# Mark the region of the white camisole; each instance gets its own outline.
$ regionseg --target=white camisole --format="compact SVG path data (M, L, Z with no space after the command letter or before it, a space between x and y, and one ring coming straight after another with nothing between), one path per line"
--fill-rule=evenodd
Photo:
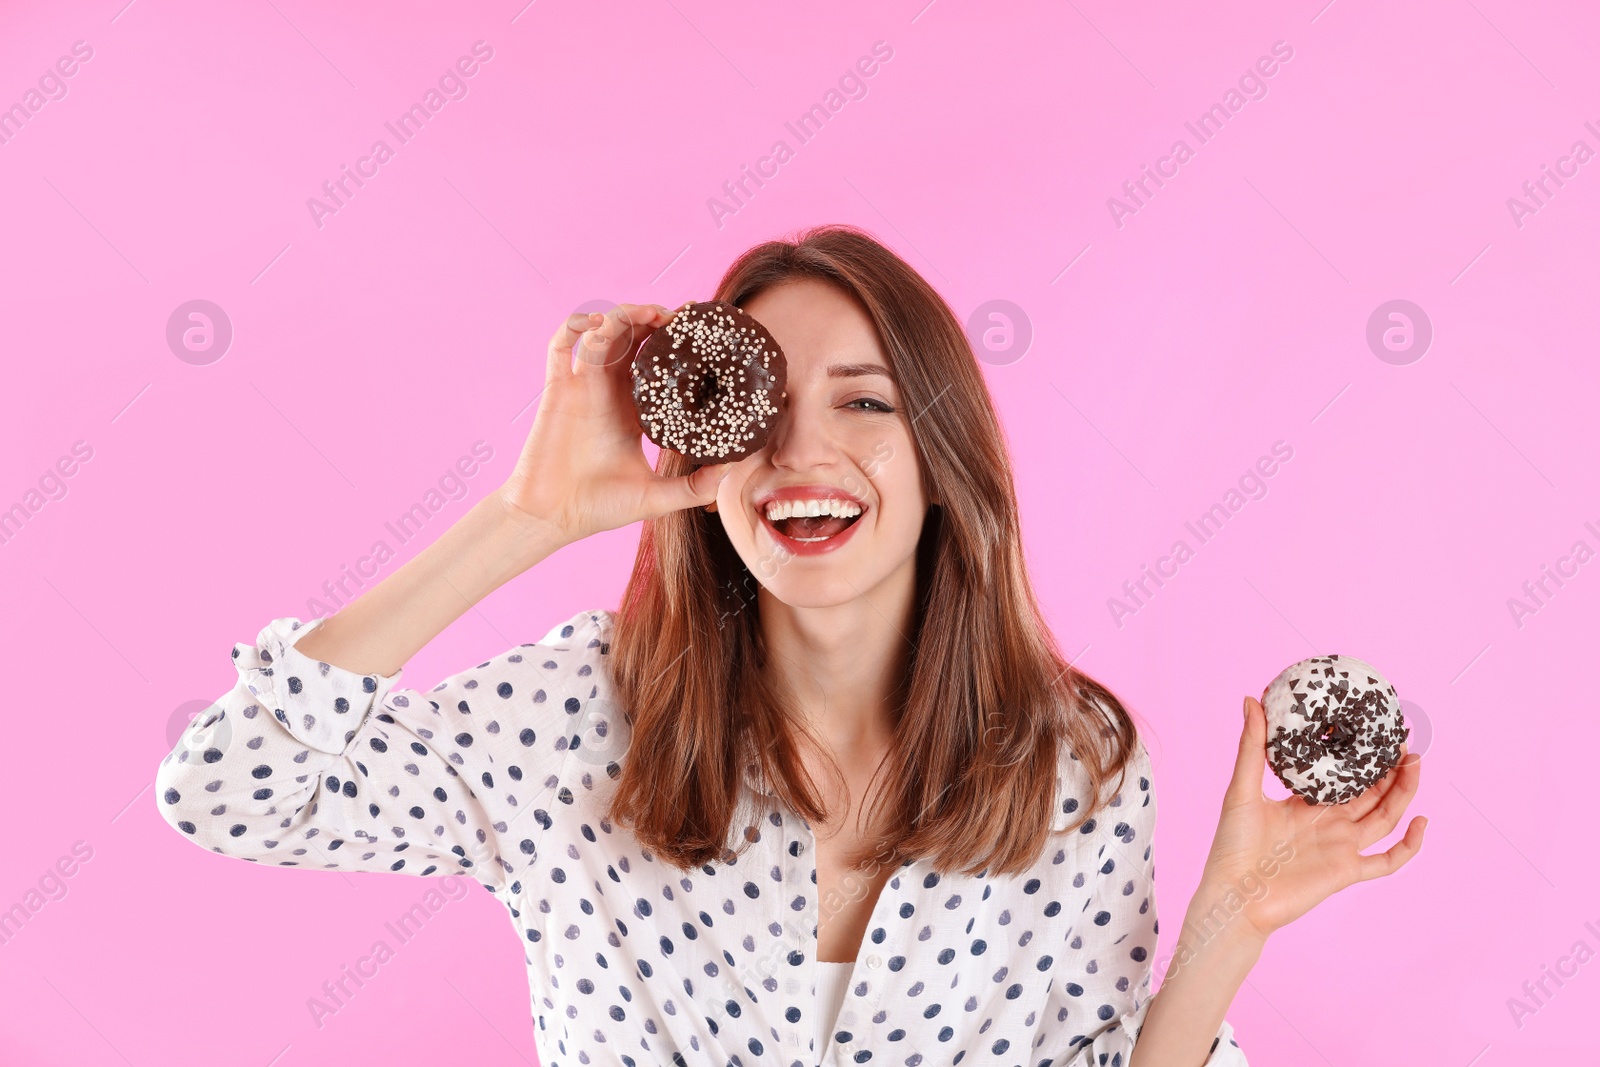
M829 962L817 961L818 968L817 983L817 1000L815 1056L819 1062L826 1052L833 1035L835 1023L855 961L841 962Z

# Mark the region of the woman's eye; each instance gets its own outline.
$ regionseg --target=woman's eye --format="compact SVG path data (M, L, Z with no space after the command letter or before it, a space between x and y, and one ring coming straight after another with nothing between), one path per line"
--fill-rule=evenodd
M894 409L885 403L874 398L866 397L861 397L846 403L847 407L856 404L862 403L872 405L872 407L864 410L872 410L884 413L893 413Z

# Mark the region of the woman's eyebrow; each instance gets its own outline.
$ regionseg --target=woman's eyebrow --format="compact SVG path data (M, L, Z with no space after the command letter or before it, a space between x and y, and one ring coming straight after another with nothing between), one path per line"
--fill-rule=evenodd
M891 382L895 381L885 366L874 363L837 363L828 366L826 373L829 378L840 378L870 376L880 376Z

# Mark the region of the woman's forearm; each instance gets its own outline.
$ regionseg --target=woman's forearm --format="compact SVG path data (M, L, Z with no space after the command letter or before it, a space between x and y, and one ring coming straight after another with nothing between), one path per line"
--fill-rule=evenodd
M492 591L563 546L553 535L542 534L508 516L505 507L491 493L434 541L396 571L352 601L295 644L305 654L356 673L390 675L402 667L411 656Z
M1247 927L1227 902L1227 893L1203 886L1190 904L1164 981L1151 1000L1127 1067L1200 1067L1204 1064L1230 1005L1264 948L1264 940Z

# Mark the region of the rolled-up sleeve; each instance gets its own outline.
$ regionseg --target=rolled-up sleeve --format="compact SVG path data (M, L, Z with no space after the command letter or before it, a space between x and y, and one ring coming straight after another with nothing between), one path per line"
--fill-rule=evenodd
M1087 831L1080 861L1093 888L1067 940L1067 951L1059 961L1049 1003L1068 1038L1066 1046L1045 1062L1054 1067L1127 1067L1149 1007L1158 928L1154 876L1153 838L1157 806L1148 754L1141 739L1119 792L1079 832ZM1211 1044L1205 1067L1248 1067L1230 1024L1224 1020Z
M254 644L235 644L232 655L238 678L230 690L191 722L156 771L156 804L165 821L194 844L218 854L265 864L323 870L402 873L423 876L471 875L493 891L507 885L531 864L563 790L561 772L608 647L610 612L583 612L554 627L541 642L522 645L442 681L426 694L397 686L401 675L362 675L310 658L295 646L325 619L278 618L264 626Z

